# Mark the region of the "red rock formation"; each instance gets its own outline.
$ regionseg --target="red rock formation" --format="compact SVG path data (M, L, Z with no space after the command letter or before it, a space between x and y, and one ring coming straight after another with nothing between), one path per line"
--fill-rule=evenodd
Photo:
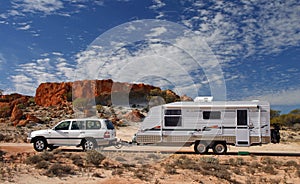
M113 81L109 79L107 80L88 80L64 83L43 83L37 88L36 92L35 101L37 105L48 107L49 106L56 106L60 104L64 104L68 99L68 95L73 94L73 99L78 98L84 98L95 99L97 104L107 105L111 105L111 96L117 95L115 96L122 98L128 98L133 99L131 103L138 103L142 101L146 101L147 96L151 90L156 89L160 90L161 89L150 85L142 84L134 84L117 82L113 82Z
M67 100L68 94L72 89L72 83L68 82L67 83L63 82L64 83L44 83L40 84L36 91L35 101L37 105L48 107L49 106L56 106L65 103Z
M26 107L28 104L29 96L25 96L18 94L11 94L9 95L0 95L0 118L4 118L12 116L12 112L13 114L12 120L13 119L17 118L21 115L16 115L21 113L20 112L18 109L19 109L22 107ZM14 109L14 113L13 111Z
M141 114L139 110L134 109L133 111L132 109L132 111L125 114L124 116L126 120L134 122L141 122L145 116L142 114Z
M41 122L41 120L35 116L30 114L26 114L26 120L29 122L37 123Z
M11 114L10 121L13 122L21 119L23 115L23 111L20 109L19 108L16 104L13 109Z
M25 126L27 122L32 121L34 122L41 121L37 118L32 117L34 116L29 116L29 115L25 117L22 109L27 107L29 104L29 99L32 97L28 96L24 96L19 94L11 94L9 95L1 95L0 98L0 118L5 118L10 117L10 122L12 122L14 126L18 125Z

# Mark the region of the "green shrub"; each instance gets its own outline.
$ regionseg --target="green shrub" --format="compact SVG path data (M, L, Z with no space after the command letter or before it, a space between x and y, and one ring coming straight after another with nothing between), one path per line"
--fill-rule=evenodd
M237 159L236 157L236 165L241 166L241 165L245 165L246 163L243 158L238 157Z
M113 176L118 175L122 175L124 173L124 169L122 168L117 168L112 171L112 175L115 175Z
M94 173L93 172L92 177L103 178L105 178L105 176L103 176L99 173ZM114 174L113 173L113 175L114 175Z
M5 138L5 134L4 136L1 132L0 135L0 141L3 141Z
M160 159L160 156L153 153L150 154L149 153L147 157L151 159L157 160Z
M126 162L127 160L122 157L116 157L115 160L121 162Z
M297 170L296 173L297 177L299 177L300 179L300 170Z
M72 160L73 164L79 167L83 167L84 165L83 159L82 159L80 155L73 155L69 158Z
M54 159L54 157L53 153L47 151L43 151L43 152L40 156L43 160L48 161L50 161Z
M217 158L211 157L201 157L200 160L201 162L213 164L219 164L219 160Z
M48 169L49 165L49 162L43 160L39 162L38 162L35 167L38 169Z
M58 163L53 164L47 171L46 174L48 176L64 176L70 174L75 174L75 173L72 168L71 166L66 165L62 165Z
M273 164L277 164L277 161L274 159L270 157L264 157L261 162L262 163L268 165Z
M35 164L42 161L43 160L41 156L39 155L35 155L28 157L25 161L25 163L29 165L30 164Z
M178 173L174 167L169 165L166 165L165 167L165 171L166 173L171 175L178 174Z
M85 98L76 98L73 102L73 107L74 107L80 110L81 111L86 110L84 109L88 109L92 106L91 99Z
M103 106L101 105L96 105L96 109L98 113L103 113L105 110Z
M285 166L292 167L292 166L296 168L298 167L298 163L297 162L293 160L291 160L287 161L284 165Z
M105 156L104 156L100 153L94 150L90 150L92 151L88 151L86 155L86 159L87 163L90 163L96 166L99 166L101 163L105 158Z
M141 179L139 180L149 181L150 179L151 177L152 179L153 173L150 169L146 167L142 167L142 168L137 169L135 173L134 174L135 177Z
M277 174L277 170L276 172L274 168L272 165L268 165L264 167L263 166L263 171L266 173L273 174L271 175L276 175Z

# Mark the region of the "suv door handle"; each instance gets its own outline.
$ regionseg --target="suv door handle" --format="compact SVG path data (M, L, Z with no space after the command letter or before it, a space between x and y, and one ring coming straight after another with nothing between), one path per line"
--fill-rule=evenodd
M79 132L82 133L86 133L84 132Z
M69 134L69 132L64 132L64 134Z

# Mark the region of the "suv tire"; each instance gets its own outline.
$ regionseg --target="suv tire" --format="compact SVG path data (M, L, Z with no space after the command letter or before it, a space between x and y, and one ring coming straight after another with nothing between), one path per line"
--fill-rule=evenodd
M39 152L41 152L47 148L47 143L45 139L40 137L38 138L36 138L33 143L34 147L35 150Z
M96 141L92 138L87 138L89 139L84 139L82 143L82 147L84 151L94 150L97 146L97 145Z

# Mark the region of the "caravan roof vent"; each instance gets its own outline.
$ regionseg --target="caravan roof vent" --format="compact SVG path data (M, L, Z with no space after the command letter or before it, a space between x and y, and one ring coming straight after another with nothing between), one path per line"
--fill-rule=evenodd
M213 97L209 96L205 96L201 97L196 97L194 100L194 102L211 102L213 99Z

